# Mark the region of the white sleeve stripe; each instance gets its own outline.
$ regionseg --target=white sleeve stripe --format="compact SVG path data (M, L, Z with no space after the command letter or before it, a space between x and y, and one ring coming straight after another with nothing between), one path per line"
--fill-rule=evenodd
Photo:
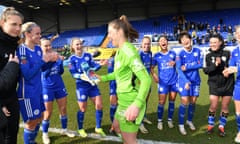
M24 100L27 114L28 117L33 117L33 115L31 105L30 99L26 99Z
M26 48L24 46L20 46L19 48L19 50L20 48L19 53L21 57L22 55L25 56L26 54Z

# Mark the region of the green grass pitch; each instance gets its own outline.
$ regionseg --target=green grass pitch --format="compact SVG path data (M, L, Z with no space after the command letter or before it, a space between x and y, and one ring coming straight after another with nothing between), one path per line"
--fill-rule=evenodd
M150 133L146 134L141 134L139 131L138 138L143 139L157 141L178 143L197 144L227 144L234 143L234 138L236 135L237 130L237 126L235 121L234 104L232 101L229 108L230 113L227 124L225 128L226 132L226 137L218 137L218 131L217 126L219 115L219 110L217 113L215 130L213 134L209 136L205 133L207 124L207 119L209 104L209 100L207 80L207 76L201 72L201 80L202 78L201 90L199 98L197 102L196 110L194 118L194 123L198 129L196 131L192 132L186 127L188 133L186 136L182 136L178 131L178 118L177 118L179 102L180 98L177 96L175 107L174 120L175 127L173 129L169 129L166 122L167 118L167 102L165 108L164 118L165 122L164 125L164 129L161 131L157 129L157 108L158 100L157 87L155 83L152 84L152 92L148 101L147 116L154 124L151 125L144 124L148 129ZM77 130L77 123L76 114L79 108L78 107L75 94L75 82L71 76L67 68L65 68L65 74L64 72L63 77L68 93L68 104L67 108L68 116L68 129ZM107 141L103 141L95 139L78 137L70 138L57 134L53 133L49 133L50 138L52 144L115 144L119 142ZM103 100L103 111L104 113L102 123L102 127L108 135L110 135L108 132L111 124L109 116L109 90L108 83L100 83L99 86ZM84 128L87 133L93 133L95 126L95 110L93 105L91 101L88 101L88 106L86 114L85 113ZM60 128L59 113L55 103L53 114L51 118L50 127ZM18 143L21 144L23 143L22 134L23 136L23 129L20 127L18 137ZM106 66L96 73L101 74L106 74L107 72ZM42 143L41 136L41 130L38 134L37 141L38 143Z

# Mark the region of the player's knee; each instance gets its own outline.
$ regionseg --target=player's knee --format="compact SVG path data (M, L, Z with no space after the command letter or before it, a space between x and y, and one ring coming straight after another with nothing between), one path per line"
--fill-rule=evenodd
M102 110L103 107L102 104L96 104L95 108L97 109L95 110Z

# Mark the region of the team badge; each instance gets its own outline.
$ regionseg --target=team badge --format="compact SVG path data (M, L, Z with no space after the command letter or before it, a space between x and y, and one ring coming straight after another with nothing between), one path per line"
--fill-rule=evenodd
M196 57L198 56L198 53L196 52L195 51L193 55Z
M37 51L37 55L41 56L41 51Z
M34 110L34 115L39 115L40 111L41 110L38 109Z
M5 53L4 58L8 58L9 57L7 53Z
M88 57L83 58L87 61L89 61L90 58Z
M222 56L221 58L225 63L227 58L226 57L226 56Z

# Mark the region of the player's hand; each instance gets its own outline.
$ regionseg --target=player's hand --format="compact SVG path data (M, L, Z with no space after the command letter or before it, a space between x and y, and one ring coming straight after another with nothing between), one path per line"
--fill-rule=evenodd
M9 62L12 62L19 63L19 60L17 56L15 55L14 57L11 53L9 56Z
M126 120L131 121L137 120L136 119L138 115L140 110L139 109L136 105L132 104L133 105L130 105L127 109L125 113L126 119Z
M101 66L106 65L108 64L108 60L106 59L102 59L101 58L100 63Z
M95 73L94 72L94 76L101 81L102 81L101 76Z
M6 117L9 117L11 115L7 108L8 107L3 106L2 109L2 110Z
M181 68L182 71L186 71L186 66L184 65L182 65Z
M224 76L225 77L227 78L229 75L229 68L225 68L222 73Z
M190 88L190 83L186 83L184 88L187 90L191 89Z
M176 62L174 61L170 61L169 64L170 66L174 66Z
M49 52L47 52L47 53L43 55L43 61L48 62L53 62L57 61L57 60L59 57L58 53L53 51Z

